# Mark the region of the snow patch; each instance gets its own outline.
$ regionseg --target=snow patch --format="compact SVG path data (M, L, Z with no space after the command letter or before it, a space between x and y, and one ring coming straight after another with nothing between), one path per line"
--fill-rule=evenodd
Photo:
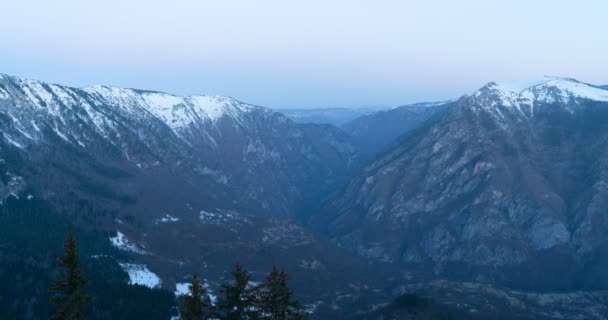
M20 149L24 149L24 146L11 138L8 134L5 133L3 136L7 141L8 142L13 145Z
M232 211L221 210L217 210L217 212L209 212L203 210L199 212L199 218L202 223L206 224L219 225L228 223L232 222L236 222L247 221L243 218L237 213Z
M8 100L10 97L10 96L7 91L3 90L5 89L0 88L0 99L4 100Z
M178 222L180 219L169 214L164 214L166 215L161 218L156 220L156 224L161 223L169 223Z
M175 296L180 297L178 296L184 295L188 295L190 294L190 290L189 289L190 283L176 283L176 287L174 292Z
M31 124L35 131L36 130L38 132L42 131L39 129L41 128L39 128L34 120L31 120Z
M117 235L109 238L112 245L120 250L144 255L149 253L144 250L140 248L136 245L129 242L127 238L124 235L124 234L119 231L117 231Z
M157 275L152 272L144 265L128 263L118 263L124 271L128 273L129 277L129 285L140 285L145 286L151 288L159 288L161 285L161 279Z
M184 295L190 295L190 283L176 283L176 287L174 293L176 297L178 297ZM217 295L213 294L206 280L203 280L203 285L207 291L207 294L212 304L212 305L216 305L217 301Z
M316 301L316 302L309 304L305 305L304 311L308 314L314 314L318 308L318 307L322 305L324 303L321 301Z

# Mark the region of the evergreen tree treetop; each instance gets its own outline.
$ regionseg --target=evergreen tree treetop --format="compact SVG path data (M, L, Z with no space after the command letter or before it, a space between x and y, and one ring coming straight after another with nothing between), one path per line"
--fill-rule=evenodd
M252 320L259 319L259 311L257 295L257 288L250 288L249 285L251 277L249 273L239 264L237 263L234 269L231 273L233 280L231 284L223 284L221 289L223 296L219 306L220 312L222 319L231 320Z
M208 296L207 290L196 274L193 274L191 283L189 286L189 295L182 295L180 298L180 302L179 311L181 320L203 320L210 319L214 313L213 306Z
M84 319L84 312L85 306L90 298L83 292L82 287L88 283L81 273L79 265L76 241L73 234L71 226L68 230L67 237L64 245L65 255L60 258L58 264L59 268L65 270L65 277L57 280L53 281L53 285L49 290L51 294L51 300L55 305L55 312L50 316L50 320L80 320Z
M260 302L262 319L275 320L305 319L306 317L302 305L293 298L293 292L289 289L287 284L288 280L288 273L283 269L279 270L275 265L272 270L268 275L264 284L261 285L260 290Z

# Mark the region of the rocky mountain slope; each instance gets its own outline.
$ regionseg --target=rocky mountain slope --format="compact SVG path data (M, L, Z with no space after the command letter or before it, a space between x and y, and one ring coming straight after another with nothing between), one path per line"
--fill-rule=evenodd
M72 157L90 157L89 167L98 164L122 170L126 175L143 176L166 174L200 190L213 202L244 207L279 216L289 216L302 204L331 187L333 183L343 177L356 160L356 149L347 136L331 127L310 125L297 125L284 116L265 108L248 105L227 97L196 96L182 97L157 92L97 86L83 89L70 88L3 75L0 79L0 126L6 143L27 153L27 157L48 156L48 152L63 153L67 162ZM137 190L121 190L128 196ZM66 162L60 162L57 166L68 166Z
M16 203L6 209L13 218L23 217L35 203L43 203L46 209L84 234L95 234L84 259L102 257L129 276L129 283L174 291L191 271L203 275L214 290L238 260L253 272L255 280L260 280L273 264L285 266L294 277L293 284L302 293L301 300L313 305L318 313L339 311L342 306L358 300L350 286L362 287L360 296L369 289L366 275L377 268L305 229L292 220L298 211L330 190L352 170L358 160L357 150L348 136L333 126L295 123L283 115L262 107L252 106L227 97L194 96L183 97L157 92L99 86L81 89L0 75L0 200L3 204ZM21 245L16 236L7 236L0 248L0 256L10 256L12 264L21 261L39 261L31 270L44 270L51 267L44 251L33 251L20 257L14 253ZM44 310L45 290L39 290L40 295L27 302L32 310ZM339 301L327 295L335 290L346 290L350 298ZM33 221L18 218L19 228L26 228ZM53 239L61 239L60 230ZM23 277L35 277L35 272Z
M410 290L437 297L437 302L457 307L458 315L478 308L499 314L507 302L516 304L518 312L557 319L603 312L604 292L549 294L545 290L596 290L608 288L607 229L608 90L569 79L547 79L521 87L490 84L471 95L441 106L405 106L354 121L346 133L331 125L298 124L281 114L226 97L195 96L181 97L165 93L98 86L81 89L0 75L0 238L0 280L12 299L0 298L0 309L10 305L10 317L27 314L26 319L34 319L45 311L47 282L67 225L73 225L81 242L84 268L106 295L97 297L102 305L118 289L122 302L145 297L159 302L153 313L165 320L173 300L172 292L181 289L192 271L201 274L214 294L235 261L246 265L258 282L274 264L287 267L294 287L314 318L333 319L349 315L361 315ZM559 308L557 317L546 313L571 296L578 304ZM362 159L383 149L388 148L359 172ZM311 209L331 192L335 192L320 210ZM127 316L125 309L116 309L111 317ZM293 218L308 219L309 227L295 222ZM541 293L521 292L512 288L535 290ZM438 277L459 281L437 282ZM20 296L26 287L28 299Z
M476 282L457 282L441 280L407 284L396 291L405 293L387 305L377 307L375 310L354 317L354 319L381 319L385 320L426 319L525 319L548 320L565 319L608 319L608 291L542 292L528 292L506 289Z
M426 125L415 130L397 145L370 164L329 201L310 221L342 245L363 256L382 261L426 266L430 277L451 277L537 290L607 288L608 248L607 217L608 197L608 90L571 79L546 78L524 87L504 86L490 83L471 95L459 99L454 106Z

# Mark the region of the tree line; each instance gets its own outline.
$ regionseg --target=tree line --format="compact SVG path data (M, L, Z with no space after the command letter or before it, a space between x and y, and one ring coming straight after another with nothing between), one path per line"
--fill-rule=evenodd
M267 276L264 282L260 284L252 283L250 273L237 263L231 274L233 279L229 282L221 285L219 301L215 304L211 301L207 289L197 275L193 274L188 289L188 293L179 297L179 320L297 320L306 319L306 314L302 305L293 298L294 293L288 286L288 275L286 271L275 266ZM49 290L54 309L48 320L85 320L85 305L91 300L83 289L89 282L81 273L75 237L70 227L64 246L65 254L59 259L58 267L63 270L64 277L53 281Z
M217 305L213 305L204 286L199 279L196 274L193 275L188 294L181 296L179 310L181 320L200 320L211 319L234 320L298 320L307 318L302 305L293 299L293 292L287 286L288 275L285 270L280 270L275 266L267 276L264 283L256 285L251 282L251 275L238 263L231 273L233 282L222 284L220 292L222 296Z

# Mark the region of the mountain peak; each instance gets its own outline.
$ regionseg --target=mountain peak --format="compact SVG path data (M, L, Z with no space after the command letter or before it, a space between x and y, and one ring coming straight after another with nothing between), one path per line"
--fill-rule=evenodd
M529 79L514 81L500 82L499 85L507 90L515 92L520 93L526 90L537 86L546 85L570 84L575 83L582 83L574 78L568 78L552 76L545 76L537 79Z
M0 81L8 81L25 92L28 99L36 105L53 105L57 100L66 105L71 105L75 91L83 92L93 97L97 103L130 110L137 106L142 107L174 128L187 126L193 122L200 120L208 120L214 122L225 115L236 117L245 113L257 110L271 111L267 109L243 103L231 97L206 95L180 96L162 92L101 85L90 86L79 89L46 83L41 81L22 78L0 73ZM9 93L2 90L0 94L0 99L9 97Z
M490 100L493 105L515 106L528 105L532 105L536 102L550 103L562 103L566 104L574 100L587 100L608 102L608 90L602 87L582 82L572 78L567 78L546 76L540 79L507 82L503 83L491 82L485 85L474 93L473 97L481 98Z
M42 135L40 127L45 127L37 119L32 120L32 114L46 114L51 121L47 126L65 141L74 142L81 146L86 146L86 138L78 131L73 130L72 120L92 124L91 128L95 128L100 135L108 138L116 129L116 122L110 114L145 121L161 120L178 136L183 138L202 128L212 130L220 119L227 118L233 126L246 126L250 123L245 117L252 113L266 115L273 112L268 109L240 102L230 97L218 96L179 96L161 92L98 85L80 89L7 75L0 74L0 103L6 103L8 116L18 120L14 126L14 132L4 134L7 140L16 146L21 147L35 141Z

